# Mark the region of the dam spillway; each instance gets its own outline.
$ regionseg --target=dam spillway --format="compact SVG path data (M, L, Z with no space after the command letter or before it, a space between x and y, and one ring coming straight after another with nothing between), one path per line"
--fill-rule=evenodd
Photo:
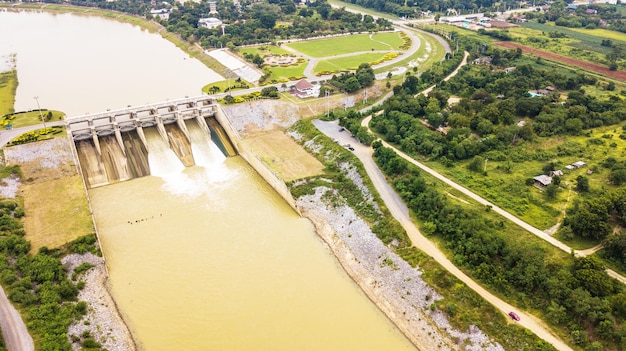
M187 123L196 123L209 139L212 133L220 140L213 140L221 145L227 156L234 156L237 152L216 118L219 107L214 97L208 96L200 96L135 107L73 117L66 119L67 132L74 142L83 177L88 188L92 188L127 180L150 175L149 155L151 151L147 142L145 134L146 129L156 129L166 145L171 149L185 167L195 165L192 142Z

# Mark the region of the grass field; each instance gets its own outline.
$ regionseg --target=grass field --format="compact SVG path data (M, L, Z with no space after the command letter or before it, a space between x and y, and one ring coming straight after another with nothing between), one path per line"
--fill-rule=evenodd
M413 54L406 57L393 65L375 69L375 73L378 73L391 70L395 67L405 66L409 64L417 64L419 70L423 72L434 64L442 60L445 54L445 51L442 45L433 37L422 32L415 31L414 34L416 34L421 42L419 49Z
M498 161L496 153L483 155L488 159L486 169L487 175L470 172L466 167L469 161L461 162L452 168L447 168L436 162L426 162L433 168L484 197L494 203L540 229L548 229L558 222L563 210L573 202L578 195L575 190L577 176L588 177L592 190L608 189L609 191L614 188L608 181L609 172L599 165L609 156L624 160L626 156L626 140L619 138L620 134L625 133L626 123L620 125L602 127L590 130L590 136L575 136L544 138L538 138L536 142L509 150L506 155L514 161ZM565 173L561 180L560 189L556 200L548 200L543 192L533 186L525 186L525 180L543 173L541 168L550 161ZM570 171L565 170L564 166L580 160L587 162L587 167ZM598 242L580 240L572 243L578 250L594 246ZM594 169L593 175L585 174L590 169ZM530 158L538 158L541 160L526 160ZM515 159L525 160L516 163ZM534 154L538 157L527 157Z
M7 118L3 118L0 122L0 126L4 127L10 123L13 128L17 128L22 127L40 124L43 126L39 111L31 111L29 112L19 113ZM52 112L52 116L48 121L57 121L62 119L65 115L62 111L48 110L42 110L41 113L44 117L47 116L48 112Z
M325 39L321 39L308 41L296 42L285 44L298 51L315 58L326 57L337 55L353 53L363 51L381 50L386 51L392 50L398 41L403 42L398 33L387 33L399 37L392 40L392 36L387 36L379 37L373 36L374 40L370 39L370 34L359 34L349 35Z
M22 191L24 195L24 204L26 212L25 223L26 239L32 243L31 251L35 252L41 247L55 248L79 237L93 232L93 226L81 177L77 175L46 181L29 183L22 186ZM44 167L39 171L45 171Z
M17 71L14 69L9 71L0 73L0 116L10 113L14 113L14 104L16 91L18 82L17 79Z
M377 33L373 33L372 40L382 42L396 50L401 50L400 46L401 47L404 43L404 41L397 32L381 32Z
M289 80L290 77L297 77L295 78L303 77L304 73L307 64L306 62L296 65L298 66L278 67L269 67L272 73L269 79L270 81L274 80L279 81Z
M242 141L252 150L261 157L262 161L267 165L286 182L321 174L323 173L324 165L306 151L291 138L281 131L269 131L248 136Z
M613 40L615 44L626 45L626 35L619 33L602 29L593 29L569 28L556 26L552 23L547 23L527 22L521 25L524 27L512 28L508 31L515 37L519 38L522 43L535 47L576 58L594 62L604 59L604 55L611 52L612 48L601 46L602 40L609 39ZM562 34L566 36L565 38L550 38L548 33L553 32Z
M383 53L367 53L358 55L333 59L319 61L315 67L314 72L328 71L345 70L356 70L361 63L370 63L378 60L384 57L386 55Z
M9 162L13 164L19 164L22 174L19 196L23 200L25 212L24 223L27 240L31 241L31 251L36 252L42 246L56 248L69 241L93 232L93 225L82 180L71 158L67 137L63 139L58 139L39 142L5 148L5 154Z

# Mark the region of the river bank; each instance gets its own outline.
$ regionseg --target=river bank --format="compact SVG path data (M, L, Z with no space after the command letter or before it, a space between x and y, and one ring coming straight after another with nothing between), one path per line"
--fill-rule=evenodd
M114 301L107 287L107 276L104 258L89 253L81 255L73 254L63 257L62 262L67 271L67 275L71 277L76 267L84 263L94 265L91 269L81 275L80 280L85 282L85 287L78 293L78 300L87 302L87 313L80 319L71 324L68 330L68 336L72 344L73 349L77 351L82 350L81 344L77 340L88 332L105 349L111 351L133 351L137 349L135 342Z
M442 350L480 350L503 351L505 350L475 326L465 331L458 331L450 325L444 312L430 307L442 297L422 280L420 268L413 268L380 241L365 222L348 206L334 206L323 200L338 196L332 188L317 188L316 193L299 198L296 203L304 217L312 221L318 234L328 245L339 262L354 281L420 351Z

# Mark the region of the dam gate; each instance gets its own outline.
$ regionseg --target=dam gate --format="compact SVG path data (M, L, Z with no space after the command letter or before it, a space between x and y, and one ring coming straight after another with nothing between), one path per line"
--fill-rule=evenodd
M67 131L74 143L85 184L90 188L150 175L148 155L151 151L145 133L157 131L160 137L187 167L195 164L191 146L191 138L187 124L194 123L210 138L219 145L227 156L233 156L237 153L224 130L216 119L219 107L214 96L201 96L133 107L67 118L66 123Z

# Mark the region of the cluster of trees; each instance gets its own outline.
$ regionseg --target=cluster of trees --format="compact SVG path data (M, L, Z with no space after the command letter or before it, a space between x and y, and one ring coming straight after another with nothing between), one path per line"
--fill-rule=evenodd
M355 72L345 72L337 76L335 75L327 82L345 93L351 93L361 89L372 85L375 79L374 71L373 70L368 63L361 63Z
M244 0L240 9L234 7L231 2L225 2L219 1L217 6L219 17L228 25L211 29L198 26L198 19L208 16L209 11L207 3L186 2L182 5L178 5L170 14L168 21L163 23L169 31L177 33L184 39L193 42L199 42L204 47L228 47L233 48L237 46L271 42L293 38L304 38L341 33L371 31L388 30L392 28L391 23L383 18L375 19L371 16L352 13L340 8L333 8L325 1L317 1L298 11L292 0L276 1L266 2L252 2L247 4Z
M423 11L441 12L445 12L449 9L456 9L459 13L475 11L495 10L505 8L514 8L518 6L517 2L508 0L504 1L484 0L471 0L467 1L455 0L445 0L441 1L427 0L394 0L390 1L386 0L350 0L351 3L382 12L394 14L400 17L419 17Z
M594 28L602 26L608 29L622 32L626 32L626 26L624 25L623 16L615 5L601 4L579 5L575 10L567 9L567 2L563 1L554 1L546 13L542 12L526 13L527 18L536 20L541 23L548 21L554 21L556 25L560 26L576 28ZM588 12L586 10L595 10Z
M71 243L63 250L49 250L44 247L35 255L28 254L31 247L29 242L24 239L25 231L19 218L24 215L23 209L14 202L2 201L0 207L0 281L5 289L10 300L20 306L23 311L30 332L34 334L38 344L36 349L45 350L72 350L67 336L68 328L72 321L81 317L86 311L84 303L77 303L78 292L84 283L75 283L68 278L61 263L61 257L64 253L95 251L95 235L88 236Z
M606 238L611 231L612 226L609 222L613 217L622 225L626 225L626 208L625 204L626 196L626 188L621 188L617 190L609 192L601 192L594 196L575 201L573 206L567 210L567 215L563 223L564 227L569 227L574 235L595 240L601 240Z
M585 94L580 88L583 84L596 84L596 79L583 74L565 75L552 70L542 70L527 64L514 66L520 52L495 50L490 52L492 58L498 62L516 68L507 73L504 69L494 70L492 66L474 65L466 67L456 76L448 82L442 82L427 96L421 95L414 97L422 85L421 80L428 77L408 77L403 84L394 88L394 96L383 104L385 114L372 120L371 127L390 141L398 144L404 151L423 154L434 159L460 160L467 159L491 150L508 150L523 141L532 141L536 135L545 136L568 134L573 135L581 134L588 128L618 123L626 117L626 103L615 96L605 100ZM531 97L528 91L555 87L548 95ZM450 128L445 136L428 130L445 124ZM449 96L453 94L462 97L459 103L448 107L447 102ZM559 91L567 91L567 100L562 105ZM525 124L520 127L515 122L525 118Z
M507 226L501 221L487 219L480 211L465 209L448 201L448 197L423 178L418 170L390 150L375 142L375 158L380 167L390 179L394 187L423 225L422 229L425 234L437 237L444 241L455 264L467 269L473 277L503 295L515 299L519 305L545 312L545 318L553 324L561 327L569 333L572 342L587 350L601 350L605 347L623 351L626 347L626 329L623 325L626 315L626 295L621 284L608 276L602 264L595 258L562 257L558 259L544 246L531 240L510 241L499 235Z

